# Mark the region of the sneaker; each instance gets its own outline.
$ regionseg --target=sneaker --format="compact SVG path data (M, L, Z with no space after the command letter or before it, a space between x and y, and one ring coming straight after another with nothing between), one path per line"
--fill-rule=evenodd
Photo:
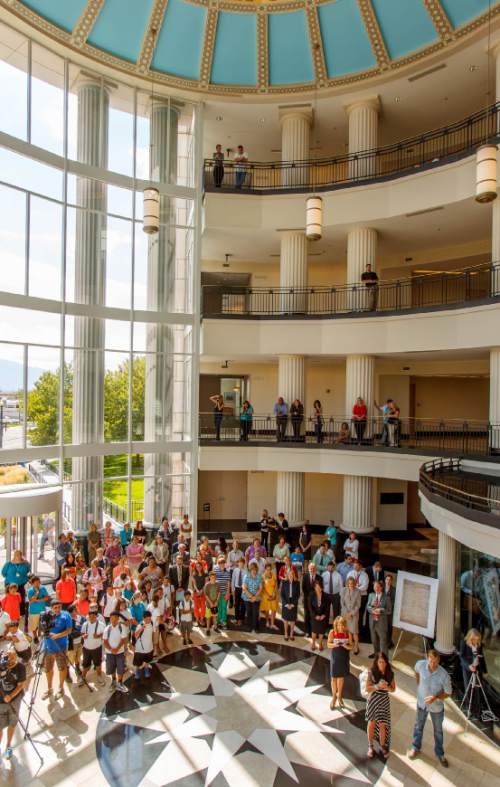
M147 667L145 668L144 669L144 676L146 679L150 677L151 675L151 669Z
M220 633L220 628L217 626L214 627L214 632L216 633Z
M116 680L114 679L113 679L110 686L111 690L116 690L118 685Z
M449 766L449 764L447 758L444 756L440 757L438 757L439 761L443 767L448 768Z
M189 644L193 644L193 640L190 638L189 637L187 641Z
M411 760L415 760L419 754L419 753L417 750L413 749L409 752L408 757Z
M121 693L128 693L129 690L128 689L123 683L119 682L118 681L116 689L117 688Z
M83 678L80 675L77 681L77 687L82 687L84 684Z
M11 746L8 746L6 749L5 753L5 757L8 761L9 760L12 758L13 754L13 750Z
M208 628L206 634L208 635L206 636L211 636L211 630L212 629Z
M96 679L96 683L101 686L105 686L106 684L106 682L104 676L100 675L98 675Z
M61 699L65 697L64 689L62 688L60 688L56 694L55 697L56 701L58 699Z
M51 689L45 691L42 696L42 700L48 700L53 698L53 693Z
M141 675L140 670L136 669L134 673L134 679L136 680L140 680Z

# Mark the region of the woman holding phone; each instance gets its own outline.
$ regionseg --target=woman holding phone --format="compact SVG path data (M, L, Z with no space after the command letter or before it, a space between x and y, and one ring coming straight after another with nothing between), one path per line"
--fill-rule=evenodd
M367 755L370 759L374 757L373 745L375 735L378 739L385 759L389 758L390 748L391 726L390 699L388 694L395 691L395 683L394 674L386 654L382 652L378 652L368 672L366 687L368 694L366 713L368 744L368 750Z

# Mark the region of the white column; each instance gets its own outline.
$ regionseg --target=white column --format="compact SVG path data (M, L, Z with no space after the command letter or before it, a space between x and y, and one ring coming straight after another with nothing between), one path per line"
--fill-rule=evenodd
M492 203L492 251L491 260L494 262L500 262L500 199L498 196ZM497 43L492 49L491 56L494 58L496 82L495 87L495 101L500 102L500 44ZM495 274L492 278L492 287L497 291L500 286L500 268L497 268Z
M307 294L303 292L296 292L297 288L304 291L307 286L307 240L304 231L286 231L281 233L280 260L280 287L283 291L281 295L281 310L285 313L304 313L307 309Z
M376 150L378 143L378 125L380 106L379 96L373 96L350 104L345 107L349 122L349 154L353 154ZM376 156L362 156L358 159L349 162L349 178L368 178L376 174Z
M304 491L305 477L303 472L278 472L277 479L277 512L284 512L291 525L303 523L304 519ZM305 356L284 355L279 357L278 384L279 388L278 395L283 397L288 406L297 398L304 404L305 392Z
M367 227L358 227L348 231L347 242L347 278L346 283L353 288L347 291L347 309L351 311L362 311L370 308L369 294L365 286L361 284L361 275L365 271L367 263L371 265L372 270L376 271L378 234L375 229Z
M454 629L456 582L456 545L455 540L439 530L438 555L438 575L439 583L435 647L438 652L448 655L454 652Z
M145 440L149 442L160 442L172 439L174 396L174 331L171 325L152 323L147 328L147 350L145 370ZM147 294L148 310L174 312L175 284L175 202L163 195L160 204L160 232L149 237L148 256ZM151 170L155 180L175 183L177 170L177 141L179 109L166 100L153 100L150 111L150 122L152 138L151 153ZM144 521L149 524L158 524L163 515L171 515L173 480L171 474L173 470L170 454L162 453L144 454Z
M372 493L372 477L345 475L343 483L343 513L342 530L360 533L368 533L373 530ZM375 360L373 356L357 355L351 355L346 358L346 402L345 411L347 420L349 420L353 405L358 397L363 397L368 409L368 422L365 432L365 436L370 436L372 432L370 422L370 416L373 405Z
M500 450L500 347L490 348L490 383L489 412L489 421L491 426L490 439L490 445L492 449Z
M73 395L72 440L75 444L102 443L104 439L104 342L105 323L103 319L84 316L74 316ZM101 306L105 304L106 265L106 185L100 181L77 178L77 204L82 210L77 210L75 246L75 302L89 306ZM81 77L78 86L77 151L78 161L91 166L107 168L109 97L107 88L97 79ZM72 486L71 525L76 532L86 531L91 521L101 525L103 461L101 456L72 458L72 480L78 483Z
M282 184L288 186L308 185L309 177L309 167L307 163L298 164L298 162L307 162L310 154L310 132L313 116L312 105L303 105L301 106L284 106L279 108L280 120L282 132L282 161L291 164L282 170Z

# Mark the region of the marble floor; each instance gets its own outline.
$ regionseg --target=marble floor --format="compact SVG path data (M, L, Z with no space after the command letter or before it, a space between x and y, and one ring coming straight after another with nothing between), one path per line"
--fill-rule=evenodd
M353 787L369 785L500 787L500 749L469 725L453 702L446 702L445 747L451 767L444 769L434 757L430 725L425 731L422 755L412 763L407 756L414 719L415 693L412 665L421 656L419 640L405 633L395 662L397 690L392 699L392 754L386 763L380 757L367 761L363 700L360 696L357 677L368 661L369 645L362 645L360 655L351 659L352 676L346 682L346 710L329 710L328 651L312 654L307 640L298 636L293 643L285 643L281 635L262 634L257 638L243 632L230 631L209 639L195 629L192 646L184 648L176 634L169 638L171 653L155 665L150 681L137 683L128 675L129 694L112 693L109 687L89 689L69 686L66 700L47 704L37 696L29 729L43 764L20 730L16 733L14 757L0 765L1 784L37 787L91 785L95 787L159 787L164 784L179 787L233 787L287 787L295 784L317 786L329 784ZM28 706L22 705L21 719L26 720ZM39 697L46 686L42 676Z

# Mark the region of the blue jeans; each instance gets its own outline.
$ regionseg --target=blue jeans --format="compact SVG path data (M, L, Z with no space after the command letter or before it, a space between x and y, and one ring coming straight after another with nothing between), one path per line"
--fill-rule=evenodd
M417 715L413 735L412 748L416 751L421 751L422 740L424 728L428 715L430 715L432 720L434 736L434 749L437 756L444 757L443 738L443 730L444 710L437 712L430 712L429 708L421 709L417 707Z
M244 170L236 170L235 176L236 182L236 188L242 188L243 185L245 180L246 175L246 171Z

